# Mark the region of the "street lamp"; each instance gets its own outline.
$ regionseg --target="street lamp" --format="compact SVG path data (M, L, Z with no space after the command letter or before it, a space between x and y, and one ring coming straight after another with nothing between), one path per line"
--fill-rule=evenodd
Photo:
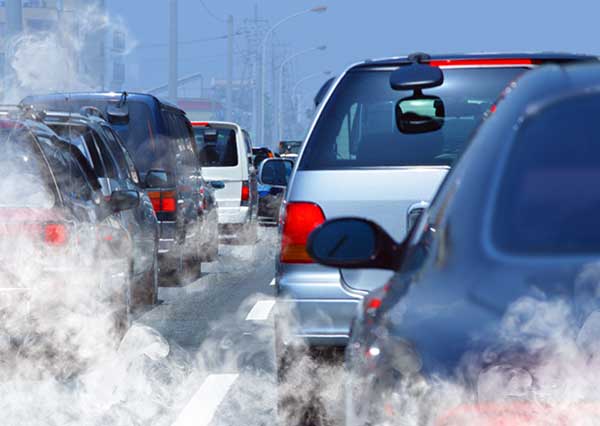
M298 97L297 90L300 85L309 80L323 75L327 76L331 75L332 72L328 70L324 71L311 74L299 80L294 86L292 90L293 99L297 100L296 101L296 105L298 105Z
M287 64L292 61L297 57L310 52L319 50L320 51L326 50L327 46L325 45L310 48L296 53L285 59L281 64L279 70L279 80L278 78L279 86L278 91L279 95L278 100L278 139L281 141L283 137L283 77L284 69Z
M265 125L265 118L266 72L265 61L268 37L281 25L290 20L299 16L310 13L322 13L327 10L327 6L318 6L301 11L288 16L280 20L267 31L261 43L261 65L260 88L259 92L260 96L260 100L258 104L260 105L258 128L258 136L260 143L264 145Z

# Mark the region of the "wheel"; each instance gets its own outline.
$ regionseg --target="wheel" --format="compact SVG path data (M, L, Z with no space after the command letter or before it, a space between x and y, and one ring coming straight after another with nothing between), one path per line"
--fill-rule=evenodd
M255 244L258 239L258 225L254 222L250 222L243 227L241 234L239 239L241 244L248 245Z
M131 302L131 280L129 276L126 283L124 283L121 289L114 297L114 308L112 316L113 324L113 328L115 335L115 343L118 345L121 341L131 326L132 321Z
M152 267L148 273L142 278L141 282L136 285L133 299L134 305L148 305L152 306L158 303L159 272L158 254L156 250L153 257L153 262Z

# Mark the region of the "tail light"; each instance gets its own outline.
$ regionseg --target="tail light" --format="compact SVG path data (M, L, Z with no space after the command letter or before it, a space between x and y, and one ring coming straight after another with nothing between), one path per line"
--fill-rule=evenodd
M68 242L69 236L69 232L67 227L65 224L57 223L46 223L43 228L43 239L45 243L51 246L64 246Z
M280 261L283 263L312 263L313 261L306 251L306 244L308 237L313 230L325 221L325 217L323 211L317 204L305 202L291 202L286 205L285 217L283 225Z
M148 195L152 203L154 209L156 213L172 213L176 211L177 203L177 195L176 191L150 191Z
M241 205L244 206L248 206L250 197L250 192L249 183L248 181L244 181L242 182L241 193Z

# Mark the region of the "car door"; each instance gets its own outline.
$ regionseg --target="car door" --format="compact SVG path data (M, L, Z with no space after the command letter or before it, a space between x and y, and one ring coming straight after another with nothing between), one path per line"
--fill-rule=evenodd
M148 196L144 194L143 190L140 186L140 180L139 175L132 160L120 140L117 134L108 126L102 126L107 149L113 159L118 170L120 186L124 189L134 190L140 192L140 204L135 208L128 212L135 224L136 233L133 237L136 245L136 262L139 269L138 272L147 271L151 268L154 261L154 254L157 248L158 226L156 215Z

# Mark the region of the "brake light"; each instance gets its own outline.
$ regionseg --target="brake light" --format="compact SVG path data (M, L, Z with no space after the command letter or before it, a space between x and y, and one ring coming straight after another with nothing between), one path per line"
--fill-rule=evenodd
M155 212L175 212L177 204L177 196L176 191L150 191L148 195L152 203Z
M43 234L44 242L49 245L54 246L62 246L66 244L68 240L68 230L66 225L57 223L48 223L44 225Z
M488 58L486 59L457 59L435 60L430 61L429 65L437 67L466 67L470 66L477 67L508 67L515 66L513 67L526 66L530 67L533 65L537 65L541 63L541 61L524 58Z
M241 205L243 206L247 206L249 202L250 194L249 182L248 181L244 181L242 182L241 193Z
M313 230L325 221L325 217L323 211L317 204L305 202L291 202L286 205L285 219L283 225L281 249L280 261L283 263L313 263L313 261L306 251L306 244L308 237Z

